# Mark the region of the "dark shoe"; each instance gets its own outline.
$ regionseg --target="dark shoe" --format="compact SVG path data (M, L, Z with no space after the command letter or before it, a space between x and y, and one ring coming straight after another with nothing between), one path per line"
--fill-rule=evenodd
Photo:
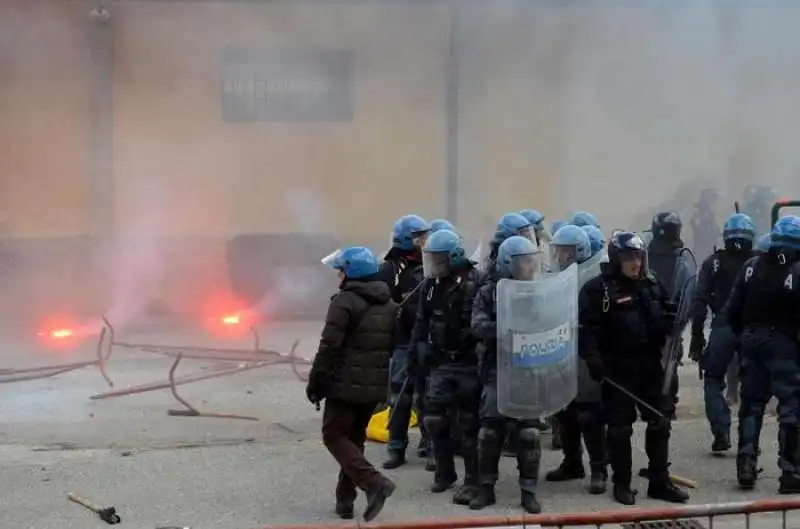
M745 490L751 490L755 487L758 471L757 473L756 462L749 458L737 458L737 479L740 489Z
M468 506L477 493L479 488L475 486L465 485L461 485L454 494L452 502L457 505Z
M730 449L732 445L731 443L729 434L720 434L715 437L713 442L711 448L712 453L716 454L720 454Z
M430 444L428 443L421 442L417 448L416 453L418 458L426 458L433 454L431 454Z
M440 493L444 492L448 490L452 487L455 482L455 480L451 481L434 481L429 490L434 493Z
M614 484L613 489L613 496L614 500L623 505L631 506L636 504L636 492L628 485L618 484Z
M539 514L542 510L541 506L537 500L535 494L528 492L523 491L521 495L521 505L524 510L530 514Z
M429 457L426 461L425 468L426 471L431 472L435 472L436 470L436 465L435 460L433 457Z
M800 493L800 475L793 473L785 472L780 476L779 494L796 494Z
M470 510L481 510L496 503L494 487L488 486L483 486L478 489L476 493L470 501L469 506Z
M388 498L392 495L396 487L392 481L384 477L382 477L379 484L373 489L367 493L367 505L363 517L366 522L373 520L382 510L386 500Z
M585 478L585 470L582 463L575 462L575 463L564 460L559 467L545 474L545 480L549 482L561 482L581 479Z
M689 498L689 494L675 485L669 478L661 482L658 482L651 480L648 486L647 494L649 498L672 503L685 503Z
M345 520L349 520L354 518L354 504L347 502L337 502L335 509L336 515L341 519Z
M382 468L389 470L398 468L406 463L406 459L404 454L400 453L390 453L388 459L382 463Z
M591 475L590 482L588 488L588 492L593 495L597 495L605 493L607 489L607 476L606 472L593 472Z

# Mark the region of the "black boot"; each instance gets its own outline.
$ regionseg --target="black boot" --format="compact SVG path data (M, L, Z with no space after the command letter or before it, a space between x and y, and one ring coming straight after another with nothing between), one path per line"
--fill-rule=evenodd
M631 506L636 504L636 492L631 488L629 484L625 484L615 483L613 487L613 496L614 500L623 505Z
M573 461L564 459L558 468L548 472L545 475L545 480L551 482L561 482L582 479L586 476L584 467L582 461Z
M391 452L386 460L382 463L382 468L389 470L398 468L406 463L405 454L400 452Z
M456 480L449 481L449 480L440 479L431 484L430 491L434 493L440 493L444 492L448 490L452 487Z
M469 503L469 508L472 510L481 510L489 506L495 505L496 501L494 486L485 485L480 487L472 498Z
M689 494L679 488L667 477L663 477L659 479L650 479L647 492L648 498L674 503L683 503L689 500Z
M712 453L716 454L720 454L729 450L732 446L729 434L725 433L716 435L713 441L711 448Z
M350 502L337 502L335 509L336 515L341 519L345 520L349 520L354 518L354 504Z
M382 476L377 486L367 492L367 505L363 517L366 522L373 520L382 510L386 500L392 495L395 489L394 482Z
M459 487L454 494L452 502L457 505L467 506L470 505L472 500L476 495L478 491L478 487L464 484Z
M604 466L603 467L593 468L592 469L590 481L588 488L588 492L593 495L597 495L605 493L607 489L607 482L608 476L607 471Z
M789 472L783 472L780 477L779 494L796 494L800 493L800 475Z
M737 460L737 479L741 490L752 490L755 486L757 478L757 464L754 459L747 457L739 457Z
M522 491L521 496L521 506L527 513L532 514L537 514L541 513L542 509L534 493L526 491Z

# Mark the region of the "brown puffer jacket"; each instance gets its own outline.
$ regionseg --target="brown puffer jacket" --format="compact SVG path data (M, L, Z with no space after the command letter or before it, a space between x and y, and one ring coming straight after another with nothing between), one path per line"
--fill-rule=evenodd
M386 398L389 370L390 353L393 343L393 333L397 315L397 305L391 299L390 291L386 283L377 278L368 281L347 280L341 285L340 290L331 300L318 348L309 377L309 391L321 398L328 398L357 403L378 403Z

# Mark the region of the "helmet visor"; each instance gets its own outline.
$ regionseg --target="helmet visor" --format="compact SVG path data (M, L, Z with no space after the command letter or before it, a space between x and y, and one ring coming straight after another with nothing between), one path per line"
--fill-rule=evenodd
M560 245L551 247L551 253L550 266L553 271L562 271L567 269L571 265L577 262L577 247L572 245Z
M342 252L340 248L320 259L322 264L331 268L335 270L342 270L344 266L342 259Z
M525 281L534 280L539 274L541 270L541 255L537 253L535 254L530 254L515 256L511 258L511 262L510 271L513 279Z
M424 276L428 278L441 278L447 276L450 272L450 258L448 253L444 252L423 252L422 256Z
M423 248L425 244L430 233L427 229L426 231L415 232L412 236L412 241L415 248Z

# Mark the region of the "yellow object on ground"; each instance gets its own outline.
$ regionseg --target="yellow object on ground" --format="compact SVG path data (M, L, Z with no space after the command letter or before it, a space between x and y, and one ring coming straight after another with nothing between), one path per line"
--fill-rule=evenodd
M388 407L383 410L374 414L373 415L367 427L367 438L372 441L382 443L388 443L389 436L388 425L389 416L392 408ZM409 429L416 427L418 424L418 417L415 411L413 409L409 423Z

